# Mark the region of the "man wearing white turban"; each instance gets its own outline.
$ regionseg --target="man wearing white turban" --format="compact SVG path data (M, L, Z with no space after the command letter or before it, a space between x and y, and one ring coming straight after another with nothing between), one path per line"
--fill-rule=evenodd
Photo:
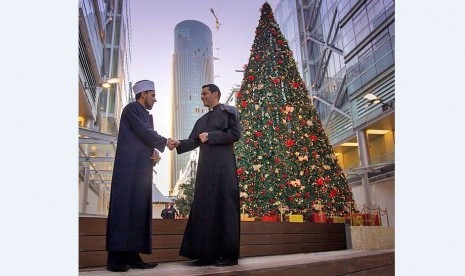
M130 268L149 269L154 267L158 264L143 262L138 253L151 254L152 244L151 238L152 208L152 189L153 167L159 159L158 151L162 152L171 140L159 135L154 129L153 119L149 112L156 101L155 86L153 82L148 80L143 80L134 84L133 89L137 101L130 103L124 107L121 117L111 186L110 205L107 223L106 250L108 251L107 270L118 272L126 271Z

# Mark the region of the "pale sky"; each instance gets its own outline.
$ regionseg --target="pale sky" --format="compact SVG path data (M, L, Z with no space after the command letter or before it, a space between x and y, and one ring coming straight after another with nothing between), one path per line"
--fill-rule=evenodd
M154 117L155 130L160 134L166 137L171 137L172 77L172 57L174 50L174 28L180 22L186 20L196 20L202 22L210 28L213 36L214 56L220 58L214 62L215 74L215 82L222 91L222 100L226 99L230 92L232 87L241 83L243 74L234 71L243 69L243 65L247 64L260 16L260 9L265 0L180 0L162 1L140 0L131 2L132 39L131 48L132 64L130 68L130 79L133 83L143 79L149 79L155 82L157 100L151 112ZM167 148L161 155L162 159L155 169L158 173L153 177L157 187L166 197L168 195L171 158L170 152ZM221 25L217 31L216 27L216 20L209 8L213 9ZM184 139L188 137L172 137L178 139Z

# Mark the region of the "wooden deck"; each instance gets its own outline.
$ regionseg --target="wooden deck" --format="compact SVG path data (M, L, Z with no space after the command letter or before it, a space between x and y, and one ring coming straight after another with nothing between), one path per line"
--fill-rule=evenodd
M288 254L316 252L343 250L347 248L346 239L345 225L341 223L300 223L278 222L241 222L241 241L240 254L241 258L245 257L264 256ZM168 220L154 219L152 223L152 238L153 250L151 255L140 254L144 261L161 263L166 262L183 261L187 259L178 255L185 227L187 220ZM107 254L105 247L106 218L90 217L79 217L79 268L106 266Z

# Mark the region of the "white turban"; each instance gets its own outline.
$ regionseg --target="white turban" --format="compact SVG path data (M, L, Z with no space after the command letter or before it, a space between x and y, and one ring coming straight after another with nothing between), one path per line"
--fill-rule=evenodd
M133 85L133 90L136 95L142 92L149 91L155 91L155 89L154 82L149 80L141 80L143 81L139 81Z

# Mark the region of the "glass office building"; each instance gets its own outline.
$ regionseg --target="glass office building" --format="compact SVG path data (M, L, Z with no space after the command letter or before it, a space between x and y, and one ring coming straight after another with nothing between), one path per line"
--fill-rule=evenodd
M200 97L202 85L214 82L213 48L212 33L209 27L203 23L193 20L186 20L177 24L174 30L173 78L174 101L173 112L173 137L177 139L187 139L197 119L208 111L203 105ZM190 157L190 153L185 153L180 155L174 154L172 171L173 175L170 190L171 193L180 175L181 170L185 169Z
M395 171L394 161L395 69L395 25L394 0L275 0L271 2L275 17L293 52L301 74L313 99L314 105L318 111L323 125L341 165L347 174L359 209L364 205L388 208L391 227L394 223L394 193Z
M79 30L78 34L79 52L78 90L79 104L78 124L79 130L79 178L79 213L84 214L93 214L106 215L108 211L108 206L117 134L119 126L120 115L124 106L133 99L129 80L130 52L130 13L129 0L113 0L109 1L97 0L81 0L79 4Z

